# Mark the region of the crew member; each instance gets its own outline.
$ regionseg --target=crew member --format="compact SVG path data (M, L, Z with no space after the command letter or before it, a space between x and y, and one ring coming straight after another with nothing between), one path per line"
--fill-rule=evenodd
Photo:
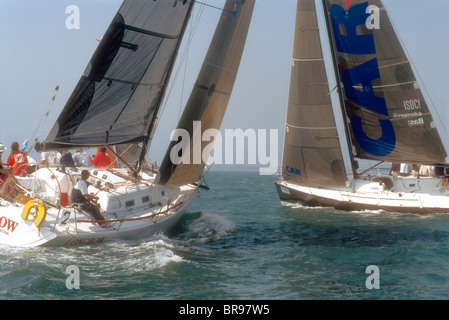
M100 209L96 202L99 199L95 195L89 194L88 190L87 179L89 178L90 174L88 170L83 170L81 173L81 178L74 187L71 195L73 203L78 203L83 205L83 210L90 214L95 220L97 220L100 226L104 226L107 222L103 221L105 220L103 216L100 211Z
M102 147L92 160L92 164L96 167L108 167L111 163L111 162L107 154L106 153L106 148L104 147Z

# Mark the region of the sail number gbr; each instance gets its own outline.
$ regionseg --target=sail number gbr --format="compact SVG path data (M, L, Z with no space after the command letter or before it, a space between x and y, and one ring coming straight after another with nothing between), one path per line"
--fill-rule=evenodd
M352 128L355 138L362 149L369 154L376 156L385 156L389 154L394 150L396 143L396 135L388 114L387 106L384 98L375 95L373 88L372 81L380 78L379 68L377 58L374 58L349 69L341 71L341 79L344 85L346 97L365 108L385 116L384 119L378 119L381 131L380 137L376 139L369 137L364 131L362 127L362 118L359 116L351 116ZM370 16L368 8L368 1L351 7L348 12L344 8L334 3L330 8L335 44L338 51L344 53L358 55L376 54L374 38L372 34L357 34L357 28L362 27L366 27L366 21ZM354 86L362 85L362 90L356 89Z

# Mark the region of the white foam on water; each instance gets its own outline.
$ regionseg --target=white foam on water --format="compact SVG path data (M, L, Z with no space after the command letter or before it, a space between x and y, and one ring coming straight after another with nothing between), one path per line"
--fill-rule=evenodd
M375 214L381 214L387 212L387 211L380 209L364 209L360 210L354 210L350 211L351 213L362 214L368 214L366 215Z
M209 241L219 239L226 236L236 228L236 223L229 219L225 217L216 214L206 213L202 213L201 217L193 221L188 227L187 235L195 242L200 243L208 242Z
M176 254L176 245L168 240L165 236L158 235L155 239L139 242L120 242L112 243L108 246L109 250L111 246L115 245L115 248L108 253L107 263L114 272L118 271L125 274L144 273L164 267L171 263L177 263L186 262L180 255Z
M317 206L308 206L304 205L299 202L294 203L290 202L283 202L283 206L288 208L297 209L318 210L316 209L329 209L329 207Z

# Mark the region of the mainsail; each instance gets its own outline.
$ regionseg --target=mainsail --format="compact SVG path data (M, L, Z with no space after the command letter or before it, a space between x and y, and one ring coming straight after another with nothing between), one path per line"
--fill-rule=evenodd
M345 184L346 176L337 130L332 107L322 50L314 0L298 0L297 7L293 53L284 147L282 173L283 179L304 185L325 186L337 186Z
M172 141L169 146L159 170L158 183L176 186L197 182L203 171L207 157L203 157L203 153L208 155L215 135L208 136L208 141L202 141L203 133L209 129L219 130L231 94L241 59L255 2L255 0L227 0L202 67L189 99L177 127L186 131L189 137L187 143ZM190 152L176 155L183 159L178 163L172 163L171 154L178 143L182 143Z
M65 148L72 148L139 143L143 143L142 154L146 153L154 124L174 62L193 4L192 0L160 0L156 1L140 0L125 0L111 23L77 85L45 141L36 146L37 151Z
M413 72L409 61L402 47L381 0L323 0L329 25L332 32L332 46L338 65L338 77L343 86L344 106L350 124L352 141L357 157L365 159L374 159L399 163L435 164L449 162L447 155L437 130L434 120Z

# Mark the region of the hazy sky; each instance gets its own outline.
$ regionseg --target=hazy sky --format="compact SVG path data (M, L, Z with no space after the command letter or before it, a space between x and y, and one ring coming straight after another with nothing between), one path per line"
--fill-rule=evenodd
M54 88L59 84L60 90L40 134L40 141L45 138L79 79L104 32L121 4L121 0L0 0L0 104L1 108L0 141L9 149L13 141L23 142L34 132L39 121L50 106ZM296 4L296 0L257 0L245 50L232 96L221 129L247 128L279 129L279 159L281 159L284 127L288 94ZM448 0L384 0L385 5L412 61L434 105L439 109L441 121L449 124L449 34L447 30ZM186 64L181 66L174 86L169 96L150 150L150 159L160 163L168 146L170 132L174 129L192 88L221 11L205 6L199 24L193 35L193 40L187 52ZM65 10L71 4L80 8L80 29L66 29L66 20L69 15ZM203 0L212 6L223 7L224 0ZM195 21L202 6L197 3L191 21ZM188 26L185 39L191 35L192 28ZM179 57L183 55L184 45L180 50ZM40 160L35 152L32 156Z

